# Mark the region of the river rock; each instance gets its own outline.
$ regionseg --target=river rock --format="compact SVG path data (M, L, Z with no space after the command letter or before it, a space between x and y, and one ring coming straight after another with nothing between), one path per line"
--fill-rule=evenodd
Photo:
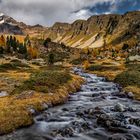
M113 127L111 126L107 129L110 131L116 133L127 133L128 131L128 129L121 127Z
M130 92L127 94L128 98L133 99L134 99L134 94L131 92Z
M6 91L0 91L0 97L4 97L9 95L8 94Z
M128 127L126 120L127 117L123 116L120 114L112 115L102 114L98 116L97 117L97 124L98 124L108 129L109 131L117 133L124 133L128 132L129 131L127 130L132 128Z
M124 105L123 105L119 103L118 103L114 106L114 110L118 112L124 112L125 110L125 109Z
M137 109L132 107L129 107L128 106L127 111L132 112L137 112Z
M35 109L34 109L30 107L28 108L28 112L32 114L33 115L37 114L36 113Z
M67 108L62 108L63 111L69 111L69 109Z
M112 95L115 96L116 96L120 98L126 98L127 96L125 92L118 92L120 93L116 92L113 92Z
M66 127L68 128L64 128L60 130L59 129L57 133L64 137L72 137L74 134L74 129L71 127Z
M43 102L42 106L44 110L47 110L49 108L48 104L44 103Z
M107 139L110 140L128 140L123 136L120 135L120 134L116 134L111 136Z
M140 118L130 118L129 120L130 124L137 125L135 126L140 126Z
M35 120L38 121L43 121L44 120L43 116L38 116L40 117L36 117Z

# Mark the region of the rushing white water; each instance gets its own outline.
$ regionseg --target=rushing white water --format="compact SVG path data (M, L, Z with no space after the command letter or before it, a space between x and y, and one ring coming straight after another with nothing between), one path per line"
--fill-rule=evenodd
M80 91L71 95L66 104L51 108L45 111L41 114L35 117L35 124L28 128L17 131L7 136L0 137L0 140L140 140L140 102L135 100L131 99L131 97L124 93L122 93L121 88L116 84L112 82L107 82L104 78L91 74L85 73L80 69L75 68L74 71L77 74L85 78L87 82L82 86Z

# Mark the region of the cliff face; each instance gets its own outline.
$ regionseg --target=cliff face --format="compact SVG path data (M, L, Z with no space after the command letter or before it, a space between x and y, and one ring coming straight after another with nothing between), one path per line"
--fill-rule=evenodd
M52 27L48 28L46 35L56 42L62 42L67 45L72 47L83 48L87 47L94 48L105 46L105 45L120 46L124 43L132 44L134 43L138 43L140 40L140 11L135 11L133 12L129 12L123 15L119 15L115 14L105 15L93 16L91 17L87 20L78 20L71 24L57 23Z

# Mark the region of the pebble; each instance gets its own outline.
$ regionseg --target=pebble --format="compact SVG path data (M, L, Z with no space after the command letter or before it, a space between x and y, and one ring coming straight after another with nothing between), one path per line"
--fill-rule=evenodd
M33 115L37 114L36 113L35 109L31 108L28 108L28 111Z
M49 108L48 104L44 103L42 105L44 110L47 110Z

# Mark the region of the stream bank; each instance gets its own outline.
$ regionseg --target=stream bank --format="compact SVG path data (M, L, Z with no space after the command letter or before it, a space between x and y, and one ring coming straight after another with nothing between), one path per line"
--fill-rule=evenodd
M107 82L105 78L101 77L97 77L97 76L93 74L85 73L80 69L75 68L74 70L76 74L77 74L84 78L87 82L82 86L80 91L74 94L70 95L69 100L65 104L50 108L34 118L35 124L27 128L22 129L15 132L11 134L6 136L0 137L1 140L61 140L119 140L140 140L140 102L132 99L131 97L123 93L122 89L119 85L112 82Z

